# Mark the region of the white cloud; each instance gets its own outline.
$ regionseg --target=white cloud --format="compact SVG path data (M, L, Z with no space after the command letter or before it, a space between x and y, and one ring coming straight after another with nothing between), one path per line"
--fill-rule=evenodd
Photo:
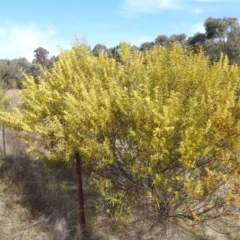
M203 10L199 8L197 8L193 10L193 13L199 14L202 13Z
M49 27L43 30L39 28L33 24L24 25L12 23L1 23L0 32L0 59L5 58L10 59L22 57L26 57L30 62L33 58L33 51L37 48L41 46L47 49L51 54L53 50L56 53L56 46L51 46L48 41L54 36L55 32L53 28Z
M165 9L176 9L180 8L180 1L182 0L125 0L124 6L123 6L125 10L126 10L129 12L154 12L158 10Z

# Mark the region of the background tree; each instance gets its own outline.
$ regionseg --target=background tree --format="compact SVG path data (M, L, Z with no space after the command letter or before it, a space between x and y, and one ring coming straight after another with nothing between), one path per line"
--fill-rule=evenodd
M176 42L182 45L185 45L186 41L186 35L184 34L174 34L169 37L169 42Z
M92 50L92 52L95 56L99 56L99 55L107 50L107 47L104 45L100 44L96 44Z
M229 58L231 64L235 63L239 63L240 57L239 59L240 53L239 43L240 35L240 27L237 18L211 18L211 17L206 20L204 24L205 28L205 33L197 33L192 37L188 38L188 44L194 47L195 50L197 50L199 46L202 46L212 62L218 61L222 53L226 54Z
M14 61L8 60L6 59L2 60L0 60L0 75L2 83L6 86L11 87L9 88L14 88L16 84L17 65L18 64Z
M25 58L19 58L17 64L17 75L16 75L18 80L17 83L17 88L20 89L21 89L22 80L23 78L23 73L21 72L24 72L29 75L32 75L32 64Z
M227 53L231 63L234 64L239 64L240 62L240 26L239 26L234 33L230 34L227 41L226 46L227 44Z
M41 68L48 70L51 65L51 63L48 56L49 54L49 53L46 49L42 47L38 47L38 48L34 50L34 59L32 61L31 71L31 75L34 76L36 82L40 81L38 79L40 76L41 72Z
M18 61L18 67L22 68L26 73L31 74L30 69L31 64L26 58L22 57L23 58L19 58Z
M151 49L154 45L154 42L145 42L141 44L139 49L141 50L139 51L143 51Z
M46 49L42 47L38 47L38 48L34 50L34 54L35 60L34 58L33 63L35 63L40 64L43 68L47 68L49 63L49 61L48 57L49 53Z
M198 32L194 34L194 36L188 38L187 43L194 48L194 51L197 51L200 46L203 46L207 39L206 36L206 35L207 34Z
M59 60L59 56L53 56L49 59L48 70L52 69L54 62L58 61Z
M222 52L227 55L229 55L230 54L228 46L228 40L231 35L232 39L236 32L239 27L237 18L208 18L205 22L204 24L206 32L206 35L207 39L212 40L215 44L215 46L218 46L221 51ZM209 50L209 46L208 44L208 48Z
M120 45L118 44L119 45L110 48L106 50L106 52L108 56L109 57L114 59L118 61L119 61L119 53Z
M30 73L31 64L28 62L26 58L18 58L20 59L15 59L11 60L5 59L0 60L0 75L1 83L5 85L5 87L13 89L14 88L21 88L21 84L22 76L21 69L27 72L28 73Z
M236 18L212 18L211 17L207 19L204 24L206 32L206 35L208 39L213 39L217 41L218 40L222 41L226 41L230 35L234 33L239 26L238 23L238 19Z
M138 51L139 51L139 47L135 46L137 45L132 45L134 46L131 46L131 51L132 53Z
M157 38L155 40L155 44L163 45L167 45L169 42L169 38L165 35L161 35L157 36Z

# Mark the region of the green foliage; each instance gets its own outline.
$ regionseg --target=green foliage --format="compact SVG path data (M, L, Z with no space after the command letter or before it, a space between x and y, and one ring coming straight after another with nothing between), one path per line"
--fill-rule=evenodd
M107 50L107 47L104 45L100 44L96 44L92 50L93 55L98 56Z
M140 45L140 50L143 51L149 50L154 46L154 42L145 42Z
M44 48L42 47L38 47L38 48L34 50L34 54L35 58L33 61L35 63L40 64L43 68L47 68L49 64L49 60L48 57L49 52Z
M193 36L188 39L188 44L189 44L194 47L196 47L200 46L206 42L206 35L205 33L201 33L197 32L199 33L195 33L194 36Z
M169 38L165 35L161 35L157 36L157 38L155 40L155 44L163 45L167 45L169 41Z
M222 55L217 63L209 65L208 58L200 51L197 55L178 44L172 44L167 47L155 46L148 51L131 51L131 47L125 43L119 44L119 61L109 58L107 53L95 57L85 43L76 43L70 51L62 51L58 61L54 63L51 71L43 72L41 82L37 85L31 76L25 76L24 89L21 94L24 104L12 114L2 113L1 118L4 123L20 132L32 150L40 151L51 160L61 160L69 163L75 152L79 152L84 159L84 168L93 171L93 179L112 207L106 211L121 220L139 206L147 215L162 219L175 217L200 222L230 214L231 209L239 202L239 178L238 173L240 165L239 153L240 143L239 137L240 129L240 106L239 97L240 69L236 66L230 66L227 58Z
M240 27L237 18L210 18L205 21L204 25L205 29L205 33L197 33L192 37L188 38L188 44L194 47L195 50L197 50L199 46L203 47L206 53L210 58L211 61L214 62L218 61L220 59L221 53L223 53L228 56L231 64L235 64L240 62L240 47L239 43L240 35Z
M21 86L22 74L21 69L25 71L26 73L31 74L31 65L27 60L26 58L21 58L17 59L10 60L6 59L0 59L0 84L9 89L21 88Z
M211 17L207 19L204 24L206 32L207 38L210 39L226 39L239 27L237 18L227 18L225 17L221 19L219 18L213 18Z

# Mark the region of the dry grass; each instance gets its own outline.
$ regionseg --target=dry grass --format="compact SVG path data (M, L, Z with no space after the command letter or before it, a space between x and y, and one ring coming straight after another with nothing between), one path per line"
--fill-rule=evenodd
M43 215L36 218L33 216L28 208L23 206L22 202L23 200L23 195L21 187L14 186L9 189L9 183L7 179L1 177L0 194L0 240L23 240L27 239L46 240L50 240L54 239L47 226L48 219Z
M75 168L70 168L60 164L53 166L49 169L45 169L43 162L37 162L27 158L22 158L8 157L1 160L0 173L0 180L1 184L0 191L0 239L7 240L20 239L24 240L33 239L50 239L63 240L67 239L76 240L81 239L81 233L79 223L79 215L78 196L76 183ZM111 231L111 227L105 223L106 218L98 217L95 208L97 206L98 196L95 189L90 185L87 176L84 177L85 187L85 202L87 226L89 230L88 235L88 240L107 240L120 239Z
M30 239L53 240L76 240L81 239L79 221L75 167L69 168L62 164L51 165L51 168L45 169L43 163L34 161L28 158L19 158L17 160L16 156L6 158L1 161L0 170L0 240L26 240ZM89 230L89 240L116 240L121 239L138 240L171 240L169 239L184 240L227 239L235 240L239 239L236 232L228 236L217 234L210 229L196 228L191 231L179 228L179 223L171 224L166 224L159 222L148 233L147 230L151 222L139 210L135 212L135 216L130 217L127 223L122 226L122 232L118 232L117 226L112 219L108 218L104 213L97 213L94 208L98 205L99 195L89 181L86 175L84 179L85 186L84 190L85 194L86 215L87 223ZM135 218L144 220L134 222Z
M10 89L6 91L5 96L6 98L11 99L11 106L17 106L21 105L22 101L19 95L19 92L22 90L16 89Z

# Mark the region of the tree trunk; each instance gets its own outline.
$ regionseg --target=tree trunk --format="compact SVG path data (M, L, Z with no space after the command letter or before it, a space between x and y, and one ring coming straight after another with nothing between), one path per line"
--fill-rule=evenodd
M86 224L85 219L84 202L83 194L82 177L81 161L81 157L78 151L75 155L76 161L77 172L78 182L79 199L80 215L80 223L82 232L82 236L84 237L86 233Z

